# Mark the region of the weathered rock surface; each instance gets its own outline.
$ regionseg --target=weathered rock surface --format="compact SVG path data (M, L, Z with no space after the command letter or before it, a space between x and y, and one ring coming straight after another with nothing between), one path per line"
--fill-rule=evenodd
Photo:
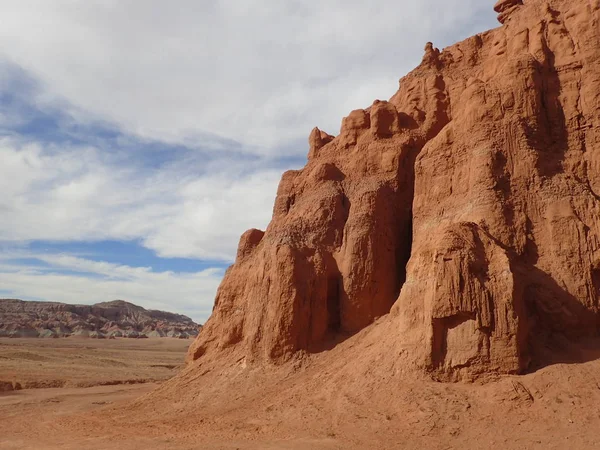
M74 335L98 339L111 337L178 337L187 338L196 336L200 326L186 316L162 311L149 310L122 300L118 300L90 305L75 305L51 302L39 302L8 299L0 299L0 337L31 337L54 338Z
M213 313L190 350L189 361L235 351L248 359L285 360L298 351L316 352L384 317L389 334L381 357L404 358L408 365L432 372L441 378L452 379L484 373L520 373L543 362L539 349L554 339L572 339L598 333L600 278L600 6L599 0L500 0L495 7L503 26L467 39L440 52L428 43L421 65L400 80L399 90L387 101L376 101L365 110L354 110L343 120L339 135L334 138L316 129L311 133L309 159L304 169L284 173L278 190L271 222L264 233L253 229L243 235L235 264L229 268L217 294Z
M512 14L516 11L518 7L523 5L522 0L498 0L495 6L494 5L494 10L499 14L498 19L500 23L504 24Z

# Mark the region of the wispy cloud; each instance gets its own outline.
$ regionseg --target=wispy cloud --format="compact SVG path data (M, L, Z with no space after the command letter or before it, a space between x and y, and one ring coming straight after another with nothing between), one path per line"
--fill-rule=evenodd
M0 205L4 218L0 223L0 241L56 240L73 241L138 239L161 256L230 261L233 257L239 235L250 226L263 227L268 223L281 169L256 167L259 163L225 161L189 161L186 168L175 162L153 170L128 165L122 166L95 148L46 145L36 142L5 138L0 140L0 157L3 162L0 172Z

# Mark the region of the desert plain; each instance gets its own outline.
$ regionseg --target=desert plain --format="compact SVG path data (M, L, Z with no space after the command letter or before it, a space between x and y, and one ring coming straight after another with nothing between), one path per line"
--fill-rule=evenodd
M157 338L143 339L93 339L73 337L54 339L16 338L0 338L0 381L11 384L18 389L0 393L0 449L44 448L47 444L45 427L59 417L89 412L111 405L125 403L157 387L158 383L170 378L182 367L185 353L191 341L186 339ZM76 449L81 444L68 433L60 432L63 437L73 441Z
M183 358L191 340L166 338L144 339L90 339L73 337L61 339L0 338L0 380L18 384L22 389L66 387L71 388L105 385L134 384L150 382L159 382L174 376L175 370L183 366Z
M34 449L127 449L150 448L183 449L362 449L366 448L429 449L490 448L515 449L576 449L599 448L600 437L596 431L600 426L600 363L597 340L590 340L575 347L547 349L557 357L555 362L524 376L507 375L461 383L443 383L421 377L408 376L384 363L379 366L362 362L369 339L361 334L317 356L307 354L283 366L252 364L242 359L226 368L219 364L183 367L185 351L191 341L174 339L114 340L73 339L1 339L0 344L0 377L18 379L26 389L0 393L0 448L9 450ZM347 370L348 355L354 355L353 370ZM380 386L375 393L368 384L376 382ZM63 387L41 387L44 383ZM168 384L160 381L172 377Z

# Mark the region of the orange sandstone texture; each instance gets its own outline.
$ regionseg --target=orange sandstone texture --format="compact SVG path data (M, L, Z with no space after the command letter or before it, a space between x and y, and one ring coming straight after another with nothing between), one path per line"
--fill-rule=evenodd
M285 172L279 185L272 220L265 232L250 230L242 236L235 264L229 268L218 291L213 313L188 353L188 361L234 353L249 359L283 361L300 351L314 352L367 327L382 315L388 331L382 354L406 359L406 365L435 373L439 378L456 379L490 373L520 373L541 362L543 345L552 339L597 334L600 281L600 8L599 0L499 0L495 7L502 26L439 51L428 42L421 65L400 80L400 87L389 101L376 101L366 109L355 110L343 119L340 132L335 138L315 127L309 138L309 161L302 170Z

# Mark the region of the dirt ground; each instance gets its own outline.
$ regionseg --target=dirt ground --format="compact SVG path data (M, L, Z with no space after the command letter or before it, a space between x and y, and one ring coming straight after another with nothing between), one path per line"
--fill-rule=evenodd
M0 394L0 449L135 449L139 448L192 449L472 449L486 448L519 449L600 449L600 360L588 355L579 363L557 362L525 376L505 376L473 382L441 383L404 371L391 357L374 364L360 339L354 339L320 355L308 355L278 367L258 364L241 359L230 359L231 364L205 362L182 369L170 381L157 384L98 386L87 388L32 389ZM94 354L108 352L117 360L133 360L140 366L155 364L154 351L141 348L100 348L109 341L77 350Z
M25 389L48 387L87 387L106 384L136 383L161 381L170 378L177 373L183 363L187 349L192 341L167 338L143 339L92 339L71 337L55 339L22 339L0 338L0 381L17 382Z
M74 433L67 429L55 427L54 424L63 417L85 415L102 410L108 406L122 405L156 388L158 384L146 383L145 384L98 386L86 388L53 388L31 389L4 393L0 393L0 449L5 450L45 449L56 448L74 449L79 448L111 448L108 442L101 444L96 439L88 437L87 433Z

